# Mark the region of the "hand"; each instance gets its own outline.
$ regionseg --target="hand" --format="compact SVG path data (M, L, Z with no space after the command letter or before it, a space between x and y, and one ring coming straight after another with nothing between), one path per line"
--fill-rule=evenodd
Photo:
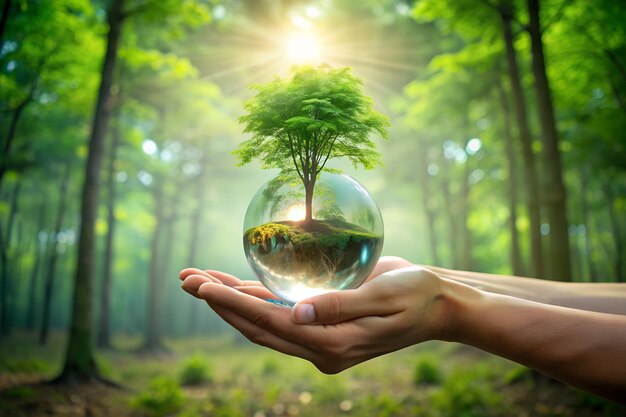
M255 343L269 347L281 352L308 360L325 373L336 373L369 359L427 340L448 338L447 313L446 304L447 282L428 270L414 266L401 258L382 258L367 282L357 289L332 292L301 301L292 309L277 306L262 299L276 297L256 281L242 281L237 278L219 271L188 269L182 271L183 289L193 295L203 299L226 321Z

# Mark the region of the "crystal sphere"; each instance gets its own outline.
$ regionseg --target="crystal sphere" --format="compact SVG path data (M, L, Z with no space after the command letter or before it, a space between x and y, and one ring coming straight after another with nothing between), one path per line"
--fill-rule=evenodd
M243 240L247 261L262 283L276 296L291 303L316 295L331 291L356 288L364 282L376 265L383 247L383 223L381 213L369 192L357 181L346 175L322 173L315 183L310 209L311 216L307 221L306 189L298 176L280 175L264 184L253 197L248 207L244 221Z

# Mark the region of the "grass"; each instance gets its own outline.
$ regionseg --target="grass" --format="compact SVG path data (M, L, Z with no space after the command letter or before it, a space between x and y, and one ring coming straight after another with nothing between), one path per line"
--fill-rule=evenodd
M22 375L50 378L59 368L65 339L58 334L45 349L32 345L31 336L25 335L8 342L0 342L1 363L0 378L0 416L24 416L65 415L62 411L75 407L101 407L88 410L94 416L116 415L116 417L177 415L185 417L216 416L230 417L245 416L365 416L496 416L522 415L587 417L624 415L624 408L556 383L537 384L526 378L518 366L505 360L448 344L431 342L378 358L333 376L323 375L308 362L248 344L233 344L230 336L166 341L171 354L155 356L140 355L127 351L99 351L98 361L126 390L90 392L82 388L68 393L19 381ZM120 339L115 345L126 345Z

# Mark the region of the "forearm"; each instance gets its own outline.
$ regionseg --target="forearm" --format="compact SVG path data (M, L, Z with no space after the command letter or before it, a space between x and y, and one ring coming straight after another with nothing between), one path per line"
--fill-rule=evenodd
M447 298L452 333L449 339L470 345L528 366L577 387L624 402L626 388L626 317L548 305L497 294L492 294L452 283Z
M626 284L616 283L578 283L562 282L540 279L453 270L428 266L432 270L442 277L454 280L484 291L521 298L532 301L566 307L615 314L626 315Z

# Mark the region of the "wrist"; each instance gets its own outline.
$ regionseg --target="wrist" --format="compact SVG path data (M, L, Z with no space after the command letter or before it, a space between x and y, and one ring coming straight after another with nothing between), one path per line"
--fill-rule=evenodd
M478 311L488 295L488 294L470 286L456 281L442 278L441 290L439 298L441 309L441 318L439 328L437 332L436 339L450 342L468 343L471 338L471 331L477 324L475 318L479 315Z

